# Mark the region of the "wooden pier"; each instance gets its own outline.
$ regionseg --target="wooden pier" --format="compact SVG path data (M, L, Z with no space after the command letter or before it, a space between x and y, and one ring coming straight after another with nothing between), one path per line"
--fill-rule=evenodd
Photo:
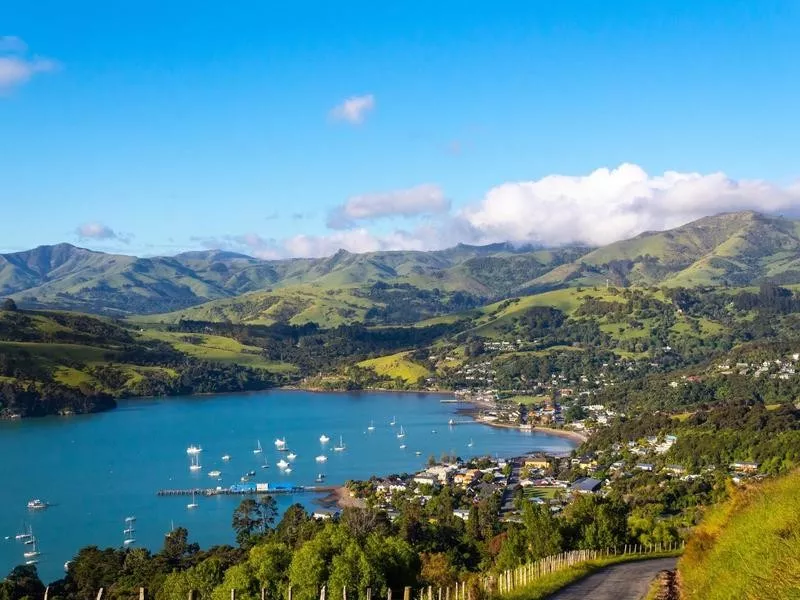
M310 492L313 493L330 493L336 490L337 486L329 486L299 486L275 488L269 488L265 490L259 490L255 489L207 488L169 489L157 490L157 496L235 496L258 495L281 495Z

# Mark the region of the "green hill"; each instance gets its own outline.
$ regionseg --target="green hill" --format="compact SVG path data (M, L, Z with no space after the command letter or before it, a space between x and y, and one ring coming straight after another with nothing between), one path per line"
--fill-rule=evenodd
M689 600L727 600L733 598L776 600L800 598L800 470L787 476L733 492L732 500L713 508L693 534L679 563L679 574L682 598Z
M657 284L692 287L700 285L751 285L765 281L782 284L800 282L800 223L778 217L770 217L751 212L740 212L707 217L674 229L662 232L647 232L629 240L617 242L592 251L572 263L563 265L533 280L530 285L601 285L609 281L616 285L650 285Z

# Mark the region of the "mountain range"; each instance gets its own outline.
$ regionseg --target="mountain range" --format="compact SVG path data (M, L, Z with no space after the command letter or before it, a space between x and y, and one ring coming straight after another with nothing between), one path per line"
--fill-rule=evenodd
M564 287L613 284L621 286L638 285L693 286L752 285L767 281L782 284L800 283L800 221L748 212L710 216L668 231L643 233L633 238L597 248L574 246L547 249L500 244L484 246L461 245L441 251L387 251L356 254L341 250L329 258L264 260L221 250L188 252L169 257L142 258L94 251L67 244L40 247L21 252L0 254L0 296L10 296L21 306L31 308L55 308L123 316L174 313L224 319L262 322L318 320L331 323L320 312L333 311L347 321L361 317L373 304L375 284L436 292L444 306L453 301L452 295L461 292L481 302Z

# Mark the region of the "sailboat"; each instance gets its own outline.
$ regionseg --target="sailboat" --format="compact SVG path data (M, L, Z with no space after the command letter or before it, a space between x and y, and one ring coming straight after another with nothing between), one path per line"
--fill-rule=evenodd
M219 470L213 470L208 473L209 478L210 477L215 478L219 478L221 475L221 471Z
M187 509L194 509L198 507L199 506L197 502L196 501L196 494L193 490L192 495L192 502L188 504L187 505Z
M198 445L191 445L186 449L186 453L190 455L194 455L198 454L202 452L202 447Z
M396 424L396 417L393 416L393 417L389 424L391 426L395 426Z
M169 531L164 533L165 537L169 537L173 534L175 529L174 525L174 521L171 520L171 526Z
M254 454L258 454L262 452L262 448L259 440L258 439L256 448L253 451Z
M193 472L201 470L201 466L199 461L199 457L197 454L193 454L195 455L192 455L192 462L190 466L190 471L194 471Z
M287 455L287 459L290 461L292 461L296 459L297 455L293 452L289 452Z
M340 441L338 445L333 447L333 450L339 452L344 451L346 447L343 443L343 439L341 435L340 437Z
M23 553L24 558L27 560L24 562L28 565L32 565L38 563L38 557L40 556L40 552L38 548L38 543L35 537L31 537L31 549Z
M125 523L126 527L123 531L125 538L122 544L126 547L136 542L135 535L135 529L134 525L137 517L130 516L125 518Z
M277 462L277 466L281 469L286 469L289 465L289 464L286 460L282 459Z
M469 443L466 445L469 447L473 447L474 444L472 439L470 439Z
M15 536L16 541L22 541L27 544L30 543L33 538L32 530L29 524L27 532L20 533Z
M286 441L285 439L277 438L274 442L275 447L279 450L280 450L284 449L286 445Z
M293 470L289 467L286 467L283 472L286 474L290 474L292 471Z
M401 424L400 431L397 435L397 439L401 439L405 437L405 433L403 428Z
M400 449L404 449L406 448L406 444L404 443L402 443L399 447Z
M327 456L325 455L320 455L315 458L316 462L318 462L322 463L327 461Z
M367 429L369 431L374 431L375 427L374 426L374 422L372 421L371 420L370 424Z
M269 467L269 465L266 457L264 457L264 464L261 465L261 468L264 469L268 469Z
M327 435L323 434L322 434L319 439L320 443L324 444L329 442L330 440L330 439Z
M231 458L230 455L226 454L224 455L223 455L221 459L226 462L230 461Z

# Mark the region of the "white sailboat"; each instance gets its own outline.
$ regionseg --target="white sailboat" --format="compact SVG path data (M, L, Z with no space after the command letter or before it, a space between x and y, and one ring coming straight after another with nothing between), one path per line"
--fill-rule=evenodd
M400 449L404 449L406 448L406 444L404 443L402 443L399 447Z
M264 464L261 465L261 468L264 469L268 469L269 467L269 465L266 457L264 457Z
M226 462L230 461L231 458L230 455L226 454L222 456L221 459Z
M396 417L393 416L393 417L389 424L391 426L395 426L396 424Z
M221 471L219 470L211 470L213 471L209 471L208 476L214 478L219 478L221 475Z
M259 440L258 439L256 448L253 451L254 454L259 454L262 452L262 448Z
M319 455L315 458L316 462L322 463L327 461L327 456L325 455Z
M401 439L405 437L405 433L403 428L401 424L400 431L397 435L397 439Z
M274 442L275 447L280 450L284 449L286 445L286 441L285 439L277 438Z
M333 447L333 450L339 452L344 451L346 448L344 444L343 445L343 440L342 436L340 436L340 440L338 445Z
M374 431L375 427L374 426L374 422L372 421L371 420L370 424L367 429L369 431Z
M286 469L289 465L289 464L286 460L282 459L277 462L277 466L281 469Z
M194 455L198 454L202 452L202 447L198 445L191 445L186 449L186 453L190 455Z
M295 460L297 456L296 453L292 452L290 452L287 454L287 458L290 462L291 461Z
M320 443L325 444L329 442L331 440L330 439L327 435L323 434L322 434L319 439Z
M198 454L194 454L193 456L192 454L192 461L190 467L190 471L195 472L201 470L201 466L199 460L199 456Z
M455 422L453 418L450 418L448 422L449 427L450 426L454 426L455 424Z
M286 474L290 474L292 471L292 470L289 466L282 471Z
M32 529L29 524L27 532L20 533L15 536L16 541L21 541L27 544L30 543L33 537Z
M473 447L474 443L472 439L470 439L469 443L466 445L469 447Z
M38 563L38 557L40 556L40 552L38 548L38 543L35 537L32 536L31 549L23 553L25 560L25 565L33 565Z
M125 518L125 523L126 527L123 531L125 537L123 543L124 546L126 547L136 542L135 533L135 526L136 517L130 516Z
M195 509L199 506L197 502L196 501L196 494L193 490L192 495L192 502L187 504L187 509Z
M174 525L174 521L171 520L171 526L169 531L164 533L165 537L170 537L173 533L175 529Z

